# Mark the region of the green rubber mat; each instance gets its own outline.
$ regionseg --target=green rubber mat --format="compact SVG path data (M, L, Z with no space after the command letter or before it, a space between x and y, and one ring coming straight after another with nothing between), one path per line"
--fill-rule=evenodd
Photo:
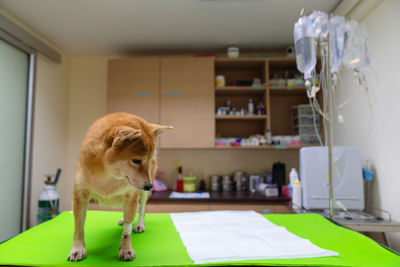
M69 212L64 212L52 220L32 228L0 245L0 265L33 265L62 266L66 265L87 266L184 266L194 265L187 253L172 223L169 214L146 214L146 232L138 234L133 234L133 245L137 258L130 262L121 262L118 258L118 251L122 228L116 224L122 216L122 212L96 211L88 211L85 230L86 240L87 258L81 262L73 263L67 261L67 256L71 248L73 231L73 215ZM299 236L308 239L322 248L339 252L339 257L308 258L304 259L260 260L203 264L202 266L240 265L277 266L400 266L400 256L379 245L372 240L358 233L336 225L319 215L313 214L289 215L271 214L265 216L277 225L284 226L290 231Z

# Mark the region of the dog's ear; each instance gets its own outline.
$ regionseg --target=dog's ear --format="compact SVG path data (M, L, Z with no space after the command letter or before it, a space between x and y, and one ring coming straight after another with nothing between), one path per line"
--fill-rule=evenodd
M117 147L120 146L125 143L134 141L135 140L141 136L141 131L130 127L123 126L121 127L116 127L114 130L114 139L112 145L113 147Z
M171 126L164 126L156 124L150 124L150 125L152 128L154 135L157 136L162 133L169 130L173 129L173 127Z

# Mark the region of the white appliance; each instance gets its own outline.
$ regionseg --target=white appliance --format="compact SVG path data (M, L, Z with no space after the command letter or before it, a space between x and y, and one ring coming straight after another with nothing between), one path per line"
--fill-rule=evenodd
M334 190L335 208L338 208L336 201L342 202L346 208L356 210L364 210L364 193L361 162L359 149L352 147L333 147L333 159L335 164L334 171ZM308 210L313 209L325 209L329 208L329 196L328 192L329 188L328 177L328 147L309 147L300 149L300 175L303 191L303 207Z

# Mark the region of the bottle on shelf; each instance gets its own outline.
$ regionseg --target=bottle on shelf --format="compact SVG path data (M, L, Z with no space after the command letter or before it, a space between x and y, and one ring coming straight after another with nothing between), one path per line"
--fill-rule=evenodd
M248 115L253 115L254 113L254 105L252 100L250 97L248 104Z
M226 104L227 110L228 108L228 113L232 108L230 100L227 100Z
M182 170L182 166L179 166L178 169L178 174L176 184L176 191L179 192L183 192L183 179Z
M265 107L263 103L261 101L257 107L257 115L261 115L265 114Z
M295 168L292 168L289 175L290 180L290 184L294 185L293 184L297 181L295 180L299 180L298 175L298 174Z
M270 128L268 128L265 135L266 139L266 143L269 145L273 144L272 143L272 137Z
M302 192L301 183L297 172L295 168L292 168L292 169L289 176L290 176L290 181L292 189L292 205L293 209L301 209L302 207Z

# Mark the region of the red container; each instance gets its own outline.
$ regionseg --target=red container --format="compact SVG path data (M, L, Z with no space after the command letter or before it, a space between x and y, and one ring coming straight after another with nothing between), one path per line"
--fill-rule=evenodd
M281 190L283 198L284 197L290 197L290 190L288 186L284 185L283 184L281 189L283 190Z
M176 191L179 192L183 192L183 181L184 180L180 179L178 181L177 179Z

